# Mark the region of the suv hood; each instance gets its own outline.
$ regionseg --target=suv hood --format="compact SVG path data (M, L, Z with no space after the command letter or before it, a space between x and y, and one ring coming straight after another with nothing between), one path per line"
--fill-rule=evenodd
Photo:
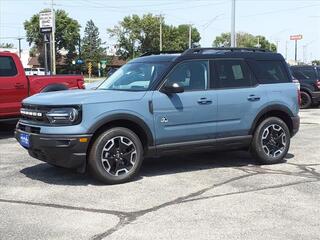
M110 102L129 101L140 100L144 96L146 92L144 91L130 92L126 91L106 90L68 90L66 91L60 91L44 93L37 94L30 97L24 100L23 103L27 104L42 105L69 105L84 104L97 103Z

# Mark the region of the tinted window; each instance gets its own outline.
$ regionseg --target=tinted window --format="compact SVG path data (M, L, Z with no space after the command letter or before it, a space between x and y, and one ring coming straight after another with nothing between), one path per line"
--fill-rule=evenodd
M313 80L317 79L317 77L316 72L314 68L292 68L292 71L293 75L296 79L303 80Z
M208 77L208 61L190 61L179 64L171 73L170 73L167 79L167 83L178 83L184 87L185 91L202 90L203 90L207 89Z
M284 66L282 62L283 61L258 60L260 61L257 61L258 67L258 74L259 80L260 82L265 84L272 83L277 83L292 82L291 78L289 78L287 74Z
M12 58L10 57L1 56L0 59L0 77L7 76L15 76L17 74L17 70Z
M218 78L219 86L221 88L233 88L246 87L254 85L253 76L246 65L244 61L240 60L217 60L215 61L216 69L216 74Z

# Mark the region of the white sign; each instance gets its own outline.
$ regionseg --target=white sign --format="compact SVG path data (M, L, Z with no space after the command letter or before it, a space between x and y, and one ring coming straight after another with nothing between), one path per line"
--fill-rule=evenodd
M49 12L42 12L39 14L39 18L40 32L51 32L53 27L54 27L54 19L51 11Z

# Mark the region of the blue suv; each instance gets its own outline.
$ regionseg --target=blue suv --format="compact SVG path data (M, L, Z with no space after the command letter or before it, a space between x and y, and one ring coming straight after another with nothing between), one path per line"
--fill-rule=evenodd
M198 48L186 50L182 53L154 53L146 54L131 61L118 70L95 90L63 91L35 95L24 100L21 109L22 117L17 125L15 137L31 156L54 165L76 169L83 173L88 167L96 177L107 184L121 183L130 180L138 173L144 157L182 152L221 149L229 150L238 149L249 150L260 163L269 164L281 162L287 153L290 145L290 138L299 130L299 91L294 83L285 61L282 55L259 49L237 48Z

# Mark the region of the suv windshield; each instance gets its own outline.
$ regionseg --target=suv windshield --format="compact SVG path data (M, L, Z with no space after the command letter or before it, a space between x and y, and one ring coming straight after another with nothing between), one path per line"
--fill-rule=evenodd
M120 68L98 87L98 89L109 90L137 91L144 91L148 90L151 83L161 75L169 64L170 63L162 62L160 63L129 63Z

